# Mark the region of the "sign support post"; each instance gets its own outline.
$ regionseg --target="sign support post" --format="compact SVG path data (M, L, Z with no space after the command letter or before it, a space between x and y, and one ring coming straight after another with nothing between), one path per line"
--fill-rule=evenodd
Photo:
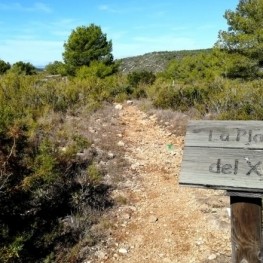
M214 189L226 190L230 197L231 215L231 227L232 259L232 263L258 263L263 262L262 235L262 206L263 186L263 121L191 121L188 126L186 137L180 180L181 185Z
M231 212L231 230L232 252L232 263L258 263L262 262L261 257L261 221L262 207L260 198L254 198L235 196L230 196Z

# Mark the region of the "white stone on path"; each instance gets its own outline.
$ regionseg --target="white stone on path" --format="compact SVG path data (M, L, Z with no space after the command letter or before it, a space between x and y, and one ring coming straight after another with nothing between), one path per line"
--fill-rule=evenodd
M120 104L116 104L115 107L115 109L120 110L122 110L123 106Z
M118 250L120 254L127 254L128 252L129 251L125 248L121 248Z
M212 260L216 259L217 256L215 254L211 254L208 258L208 260Z
M126 144L122 141L119 141L117 144L118 146L122 147Z

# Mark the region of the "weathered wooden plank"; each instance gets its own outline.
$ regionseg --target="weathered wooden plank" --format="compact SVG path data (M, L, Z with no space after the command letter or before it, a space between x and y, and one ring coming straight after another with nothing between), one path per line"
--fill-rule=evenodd
M262 211L261 213L262 206L260 198L249 198L232 196L230 197L231 209L231 227L232 249L232 262L235 263L247 262L248 263L257 263L261 262L261 223Z
M226 195L229 196L247 197L248 198L261 198L259 199L263 198L263 192L259 193L260 192L251 192L237 191L234 190L230 191L226 191Z
M190 121L188 125L186 135L185 142L185 146L190 146L195 147L199 146L208 147L235 148L242 148L263 149L263 121Z
M186 147L185 146L180 178L180 184L201 187L230 190L242 191L263 192L263 151L259 150L238 149L224 148L215 148L193 147Z
M263 121L191 121L188 126L185 141L185 145L179 184L197 187L206 187L216 189L225 189L230 196L231 206L232 262L239 263L262 262L261 239L261 198L263 194Z

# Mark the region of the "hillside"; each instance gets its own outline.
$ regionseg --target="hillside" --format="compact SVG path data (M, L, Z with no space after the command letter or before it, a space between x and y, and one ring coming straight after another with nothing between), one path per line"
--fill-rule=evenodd
M134 71L139 71L144 70L151 71L155 73L163 71L169 63L171 61L175 59L181 59L186 56L189 55L193 55L202 52L209 52L212 50L210 49L203 49L199 50L192 50L170 51L164 51L147 53L143 55L124 58L116 61L120 63L120 71L123 73L128 73Z

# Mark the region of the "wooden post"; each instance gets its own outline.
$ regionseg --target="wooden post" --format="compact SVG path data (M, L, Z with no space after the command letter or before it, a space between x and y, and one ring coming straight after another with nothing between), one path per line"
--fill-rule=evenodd
M230 196L231 210L231 228L232 250L232 263L258 263L262 262L261 230L262 208L262 203L260 198L252 198L237 196Z

